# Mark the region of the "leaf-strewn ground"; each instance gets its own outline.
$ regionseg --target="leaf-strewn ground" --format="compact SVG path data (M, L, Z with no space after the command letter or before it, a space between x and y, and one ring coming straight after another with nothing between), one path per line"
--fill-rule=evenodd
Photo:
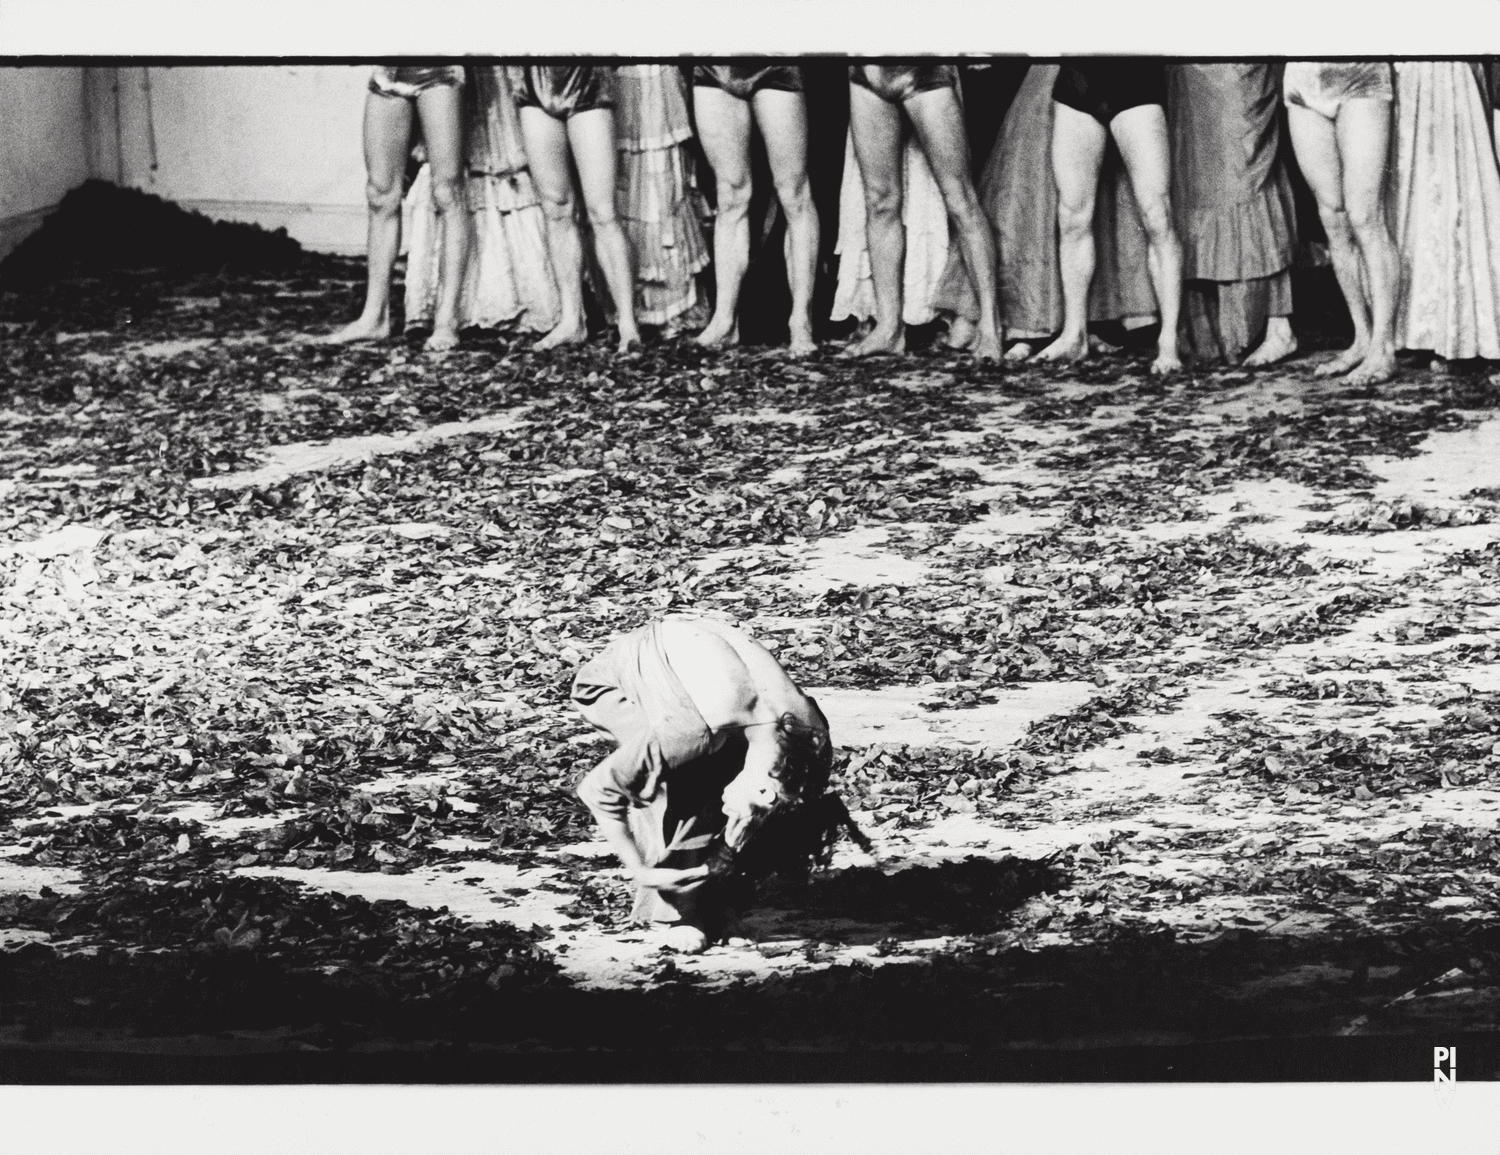
M937 352L866 364L660 344L621 360L601 345L536 357L523 339L479 334L442 359L409 342L335 350L296 340L342 316L358 293L360 268L326 260L285 275L116 273L0 295L0 976L0 1035L12 1046L115 1045L122 1036L231 1032L245 1046L323 1051L402 1039L573 1048L1097 1046L1491 1030L1500 1020L1500 708L1497 388L1483 372L1406 366L1398 383L1364 391L1312 379L1309 361L1261 374L1215 371L1155 382L1135 355L1104 356L1077 370L992 369ZM847 845L807 890L769 888L734 940L700 958L673 957L624 921L630 903L570 786L607 748L565 706L570 671L614 633L667 610L720 613L763 638L828 710L841 751L836 785L876 843L876 860Z

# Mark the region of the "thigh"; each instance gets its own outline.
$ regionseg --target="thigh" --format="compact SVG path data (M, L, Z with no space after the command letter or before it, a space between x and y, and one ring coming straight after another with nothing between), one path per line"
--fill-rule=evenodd
M723 183L735 186L748 183L750 170L751 108L748 102L737 98L716 87L697 85L694 90L694 108L698 134L705 156L717 179Z
M1118 113L1111 122L1110 130L1119 148L1138 204L1152 202L1170 194L1170 149L1167 123L1163 106L1156 104L1141 104Z
M876 189L900 191L902 184L901 155L902 118L899 106L885 100L866 87L850 83L850 127L856 156L867 195Z
M968 175L970 167L967 137L962 110L955 88L944 86L919 92L905 101L904 108L912 123L930 166L940 185L946 187Z
M593 108L573 115L567 119L566 129L586 206L597 215L613 216L617 164L613 111L609 108Z
M1052 143L1052 160L1060 203L1069 208L1080 211L1088 210L1094 202L1109 131L1091 115L1059 101L1055 101Z
M1358 219L1368 219L1378 211L1385 185L1389 155L1392 105L1387 100L1358 98L1343 102L1334 125L1338 154L1342 167L1342 188L1345 207Z
M1322 211L1340 211L1344 208L1343 177L1339 145L1333 121L1303 105L1287 104L1289 130L1298 166Z
M416 99L416 109L433 177L437 179L455 180L460 176L463 166L462 88L451 85L437 85L424 90Z
M528 165L532 179L543 199L555 203L567 203L573 199L572 179L569 167L568 132L564 122L554 118L535 105L525 105L518 110Z
M363 128L364 159L371 183L383 188L400 182L410 150L413 109L412 102L404 98L381 95L372 92L367 95Z
M778 185L794 183L806 177L808 161L808 129L805 97L801 92L783 89L761 88L752 99L754 117L760 128L774 182Z

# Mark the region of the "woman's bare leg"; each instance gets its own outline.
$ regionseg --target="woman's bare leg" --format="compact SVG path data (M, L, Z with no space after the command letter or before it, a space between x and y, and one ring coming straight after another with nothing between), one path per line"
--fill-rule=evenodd
M429 162L434 207L438 215L442 234L442 258L438 299L432 333L425 348L441 352L458 345L459 308L470 245L471 223L465 188L461 88L445 85L422 92L415 103Z
M544 212L549 255L557 286L560 305L559 319L555 327L535 343L534 349L545 350L561 345L582 343L588 337L583 307L583 263L581 241L575 215L575 195L569 163L568 136L566 125L535 106L525 106L518 111L531 176Z
M720 347L738 344L737 309L741 287L748 268L750 240L748 214L752 194L751 157L752 118L750 104L714 87L699 85L694 89L694 105L699 138L715 178L717 198L713 240L715 285L716 289L714 315L696 339L703 346Z
M615 200L617 165L613 111L609 109L594 109L576 114L567 120L567 133L594 237L595 252L616 310L620 353L639 343L640 337L634 310L634 274L628 238L618 220Z
M901 144L901 115L899 107L886 101L864 87L850 83L850 127L864 190L866 209L866 239L876 303L876 319L871 331L845 351L851 356L904 352L904 290L905 228L902 213L904 195Z
M366 298L360 317L320 340L337 344L386 339L391 336L390 281L400 246L402 181L410 145L413 112L411 101L371 93L366 96L363 136L367 181L368 225Z
M1347 373L1364 360L1370 337L1370 319L1364 284L1363 265L1345 205L1343 167L1334 122L1309 109L1287 104L1288 124L1297 162L1317 202L1320 217L1328 237L1330 254L1336 278L1345 297L1354 327L1354 342L1344 353L1315 370L1318 377Z
M1183 258L1181 244L1174 225L1170 196L1171 175L1168 130L1163 107L1150 103L1125 110L1112 118L1110 131L1119 146L1148 242L1148 269L1157 301L1161 323L1157 356L1150 369L1153 374L1165 374L1183 369L1178 346L1178 327L1181 303Z
M961 256L979 302L979 314L972 350L977 359L1000 360L1004 341L1000 330L995 252L990 222L982 210L970 171L970 160L963 115L955 89L945 87L913 95L904 104L938 185L949 217L954 226Z
M1391 124L1391 102L1372 99L1356 99L1343 103L1334 126L1342 165L1344 202L1348 221L1361 255L1371 310L1369 344L1361 361L1345 378L1351 384L1371 384L1387 380L1395 373L1395 316L1400 288L1400 260L1386 218L1385 193Z
M1098 185L1108 133L1092 116L1054 101L1055 120L1052 142L1052 159L1058 193L1059 261L1064 301L1064 323L1062 333L1036 356L1042 361L1078 361L1087 358L1089 351L1087 328L1089 292L1095 267L1093 220Z
M764 140L773 182L787 221L784 255L792 304L789 319L790 351L795 357L814 353L811 307L820 239L820 222L811 196L807 168L808 137L806 105L803 93L765 89L752 96L753 113Z

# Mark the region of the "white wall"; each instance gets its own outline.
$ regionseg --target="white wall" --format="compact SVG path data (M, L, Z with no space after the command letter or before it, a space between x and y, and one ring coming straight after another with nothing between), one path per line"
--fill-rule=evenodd
M89 173L83 135L84 106L83 68L43 66L35 67L0 67L0 259L39 227L40 223L67 191L82 182Z
M253 222L268 228L283 227L305 247L319 251L363 253L365 245L364 170L360 132L369 65L233 65L204 67L88 68L90 165L95 175L152 193L215 218Z

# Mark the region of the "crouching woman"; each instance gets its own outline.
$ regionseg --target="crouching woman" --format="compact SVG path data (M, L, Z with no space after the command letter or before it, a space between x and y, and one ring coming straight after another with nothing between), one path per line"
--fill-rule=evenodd
M682 952L699 952L720 935L747 863L759 862L759 874L795 861L824 860L847 813L835 798L824 796L833 759L827 721L817 704L796 685L771 653L740 631L711 619L673 616L619 636L577 673L571 697L585 719L614 738L617 747L581 781L578 792L637 888L634 919L660 928L667 943Z

